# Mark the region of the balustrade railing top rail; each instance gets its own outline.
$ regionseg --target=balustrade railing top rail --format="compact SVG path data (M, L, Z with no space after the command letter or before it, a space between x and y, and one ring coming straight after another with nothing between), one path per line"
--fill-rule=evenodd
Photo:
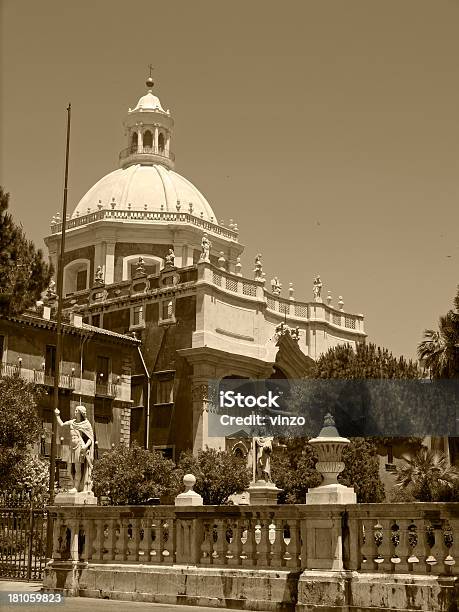
M137 145L132 145L122 150L119 155L119 160L120 162L127 158L131 156L140 155L153 155L161 157L168 159L175 160L175 155L172 151L162 150L159 148L144 146L139 148Z
M196 226L215 235L219 235L236 242L238 241L238 232L198 217L189 212L181 211L176 211L118 209L115 207L111 209L101 209L96 211L88 212L88 214L68 219L66 223L66 229L68 230L102 220L137 220L151 222L159 222L188 223ZM62 222L51 224L51 233L54 234L60 233L62 229ZM182 208L187 208L188 204L184 202Z

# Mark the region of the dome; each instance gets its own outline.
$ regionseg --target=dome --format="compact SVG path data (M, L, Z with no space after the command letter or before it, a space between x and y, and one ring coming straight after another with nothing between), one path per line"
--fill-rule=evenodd
M115 170L102 178L85 194L76 207L71 218L85 215L89 212L97 211L101 207L106 209L111 208L112 203L116 203L115 210L136 210L177 212L177 204L179 200L181 212L189 212L190 202L193 206L192 214L217 224L216 216L206 199L192 183L177 173L159 164L147 165L136 164Z
M165 112L161 105L159 98L150 91L148 93L141 97L138 102L136 106L131 112L141 110L159 110Z

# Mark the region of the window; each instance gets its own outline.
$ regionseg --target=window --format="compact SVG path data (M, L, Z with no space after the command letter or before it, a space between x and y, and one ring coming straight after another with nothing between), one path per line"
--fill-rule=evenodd
M45 375L50 376L54 376L56 364L56 347L53 345L46 345L45 362Z
M138 143L138 136L137 132L133 132L132 134L131 143L131 147L135 150L137 149Z
M95 314L97 315L92 315L91 321L93 322L91 324L96 327L100 327L100 321L101 315L99 314Z
M109 450L111 447L111 436L112 410L111 402L105 399L95 398L94 409L95 441L97 441L97 448L99 453Z
M171 299L166 300L162 301L161 306L161 320L165 321L166 320L174 320L174 301Z
M164 152L165 144L165 139L163 134L161 133L160 132L158 139L158 148L160 152Z
M150 150L153 146L153 139L151 131L147 130L146 130L143 135L143 144L144 148L150 148Z
M140 306L134 306L132 316L132 325L135 326L143 325L144 321L143 305L138 305Z
M159 404L171 403L174 401L173 394L174 378L168 378L164 379L159 379L157 382L157 392L156 403Z
M108 384L109 380L110 370L110 358L103 356L97 356L96 384Z
M77 272L76 279L76 291L84 291L87 287L87 270L85 269L86 270L81 270Z

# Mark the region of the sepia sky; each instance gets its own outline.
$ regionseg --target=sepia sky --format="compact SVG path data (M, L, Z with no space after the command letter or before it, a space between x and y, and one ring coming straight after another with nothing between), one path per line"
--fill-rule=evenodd
M192 181L207 197L220 221L236 220L245 249L242 272L252 276L254 256L260 251L268 281L277 274L287 295L288 283L293 281L297 299L312 299L313 276L320 272L325 295L331 290L335 305L342 294L346 310L365 314L369 340L412 358L425 327L436 326L438 316L451 307L459 279L459 0L249 0L137 0L133 3L116 0L3 0L1 31L1 183L11 194L11 211L37 245L48 232L50 219L62 206L66 105L72 102L72 123L69 198L69 211L98 179L117 167L118 152L126 146L122 125L126 112L144 94L148 63L154 64L155 92L174 117L176 126L170 148L176 153L176 170Z

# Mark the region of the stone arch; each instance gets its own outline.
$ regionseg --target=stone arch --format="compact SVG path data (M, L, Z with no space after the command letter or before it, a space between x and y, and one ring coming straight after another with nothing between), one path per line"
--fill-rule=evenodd
M144 259L145 270L147 274L158 274L163 265L163 261L161 258L148 254L138 253L140 254L130 255L123 258L122 275L122 280L129 280L133 278L132 270L137 266L140 257Z
M158 148L159 152L164 152L165 150L165 137L163 132L160 132L158 136Z
M153 136L151 131L150 130L146 130L143 135L143 147L145 148L152 149L153 147Z
M81 258L72 261L64 267L63 276L63 295L65 296L79 291L83 291L88 289L90 285L90 260Z

